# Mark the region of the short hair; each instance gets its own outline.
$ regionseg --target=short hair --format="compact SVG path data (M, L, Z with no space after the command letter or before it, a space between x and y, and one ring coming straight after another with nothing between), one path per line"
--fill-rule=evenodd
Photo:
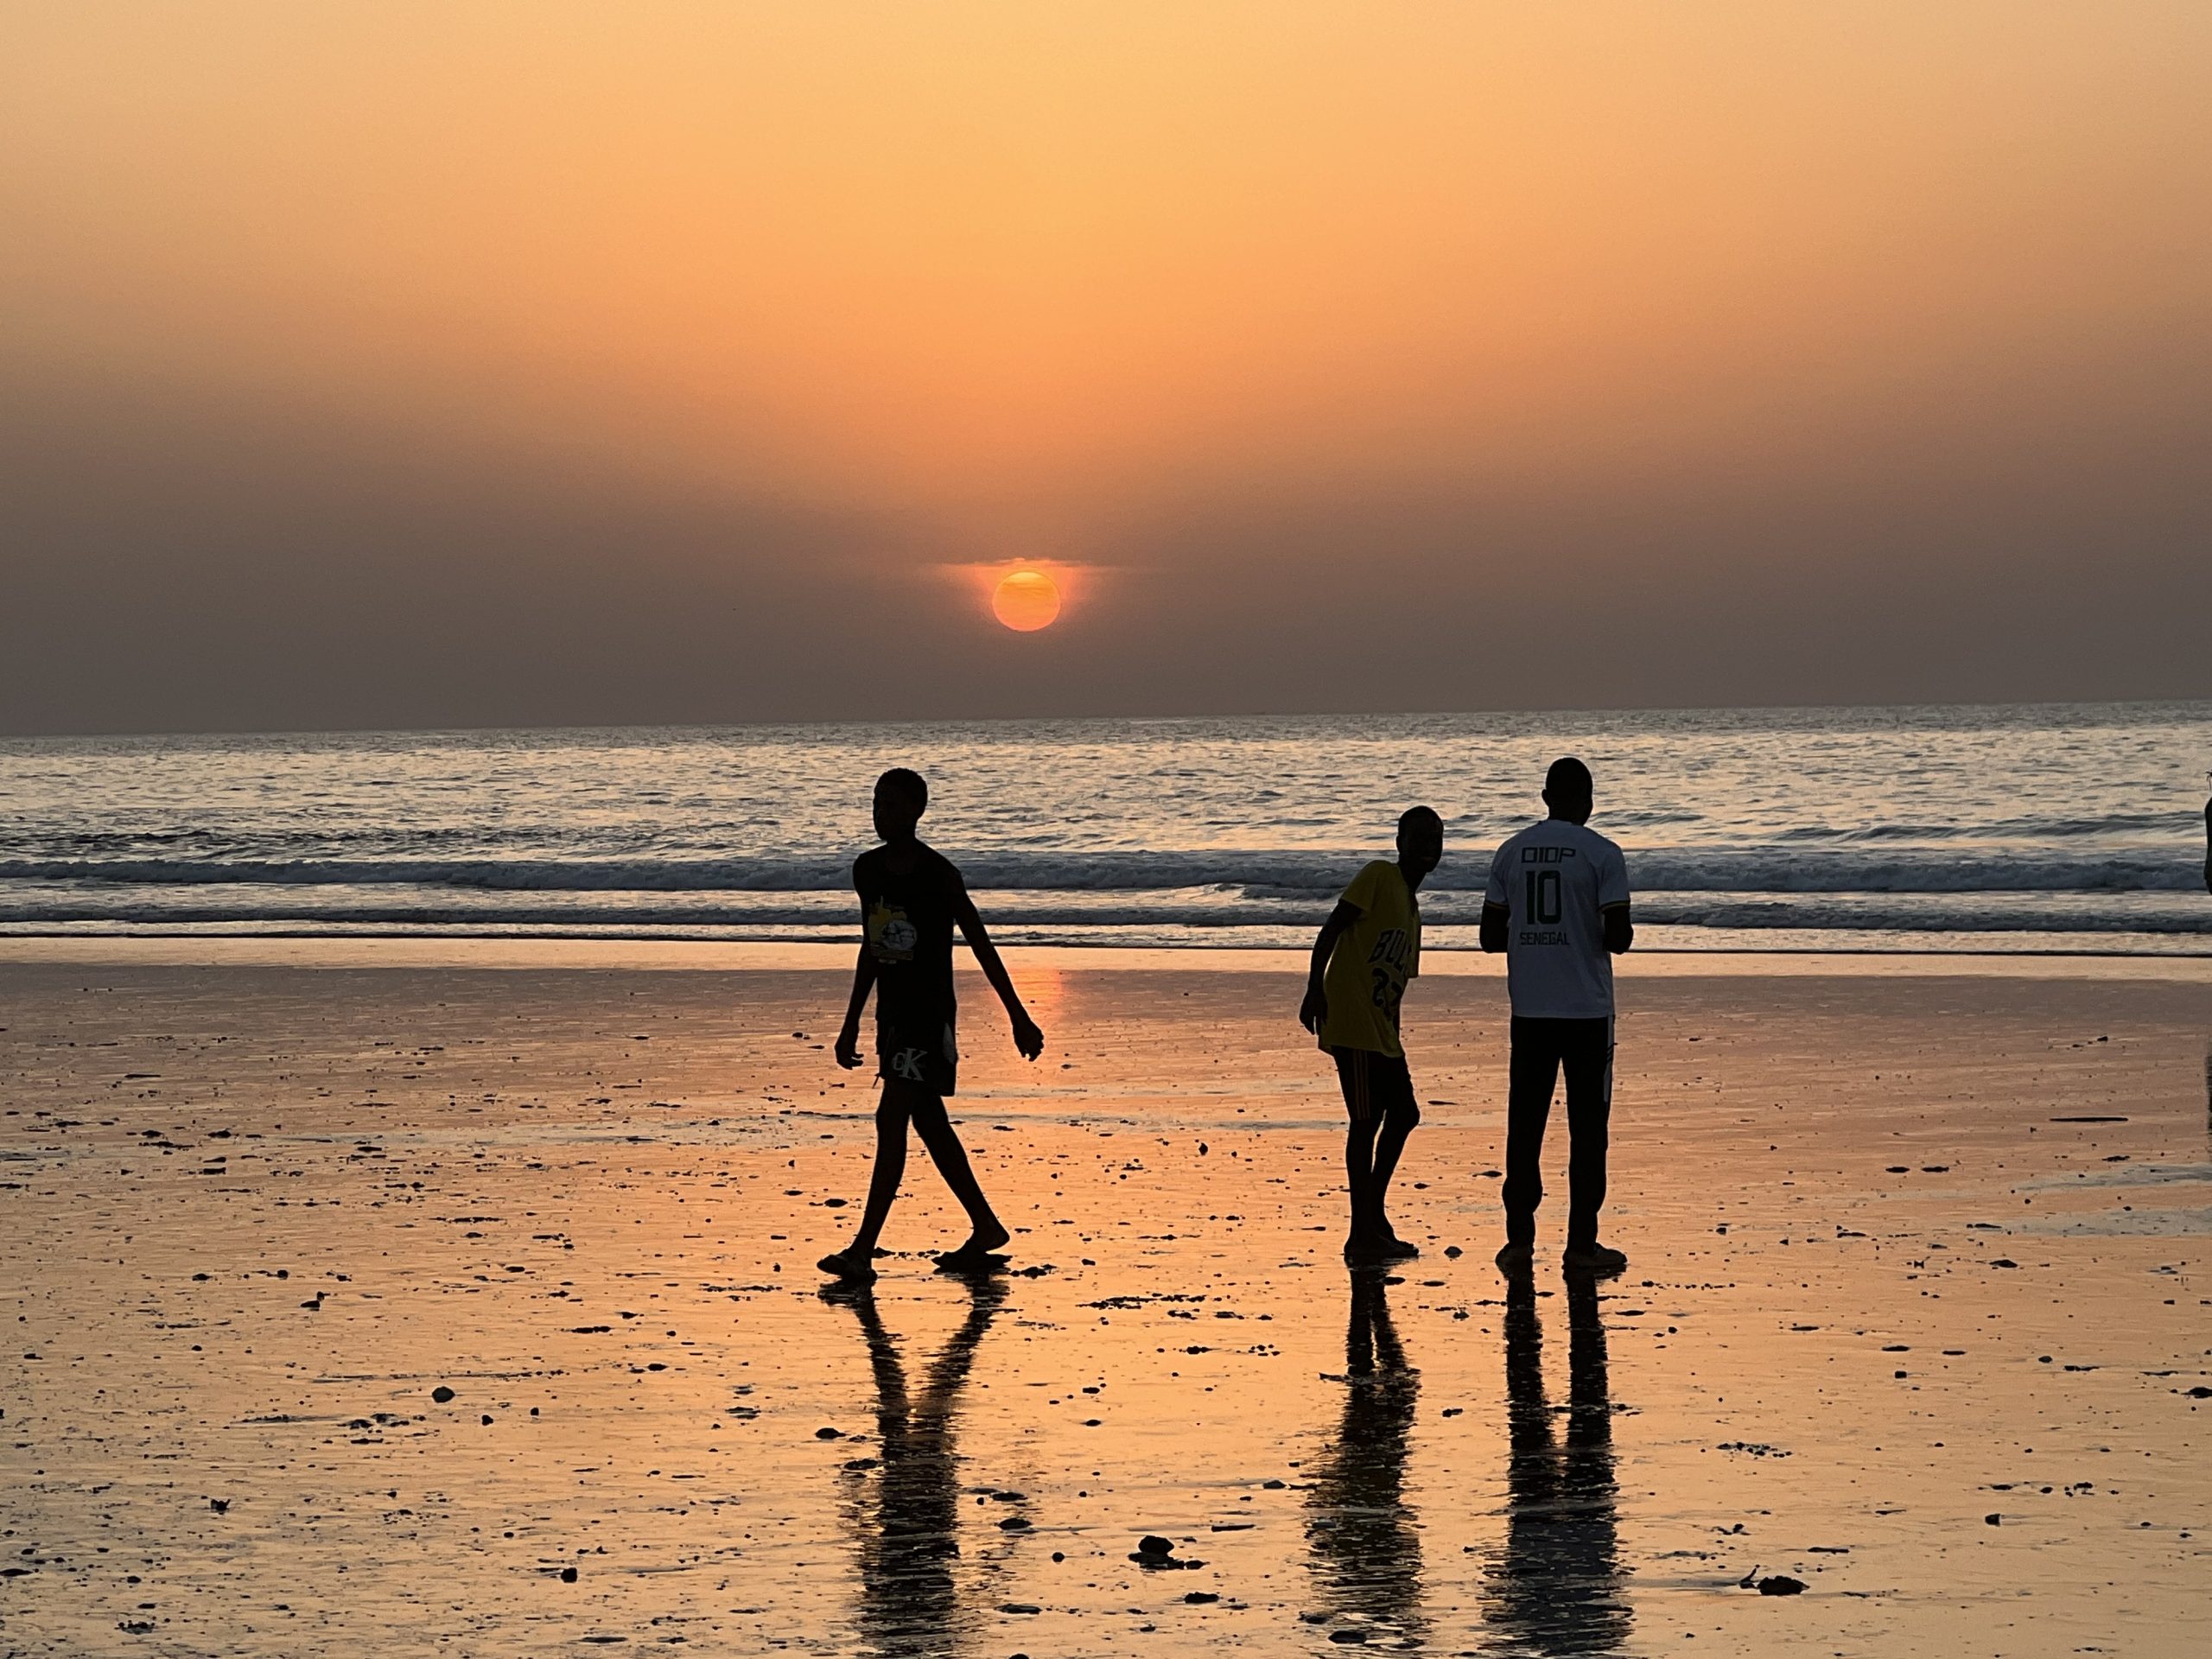
M1579 798L1594 796L1594 783L1590 770L1580 759L1570 756L1556 760L1548 769L1543 791L1548 796L1556 794L1567 798Z
M1415 805L1406 810L1400 817L1397 825L1398 832L1402 834L1414 828L1433 826L1440 832L1442 826L1440 817L1434 810L1426 805Z
M876 787L879 791L888 789L908 798L918 814L927 809L929 792L925 779L916 771L905 767L894 767L884 772L877 781Z

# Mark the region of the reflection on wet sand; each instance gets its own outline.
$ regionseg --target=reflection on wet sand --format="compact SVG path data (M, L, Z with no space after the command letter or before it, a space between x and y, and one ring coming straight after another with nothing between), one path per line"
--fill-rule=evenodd
M877 1395L878 1455L846 1465L849 1490L844 1511L861 1579L856 1622L865 1650L894 1659L952 1653L972 1630L976 1616L959 1595L952 1568L958 1557L959 1465L953 1433L956 1410L978 1346L1007 1294L1005 1281L989 1274L963 1276L971 1301L966 1318L925 1372L919 1395L911 1395L896 1339L884 1325L870 1287L839 1287L823 1292L823 1299L852 1309L866 1338Z
M1486 1621L1509 1650L1550 1656L1615 1652L1626 1641L1630 1620L1618 1554L1616 1489L1605 1340L1595 1281L1570 1275L1567 1288L1570 1335L1569 1398L1563 1447L1555 1433L1543 1377L1541 1325L1534 1282L1522 1274L1510 1285L1505 1318L1506 1378L1510 1445L1508 1508L1503 1546L1486 1569L1483 1603Z
M1389 1312L1385 1281L1379 1273L1355 1272L1351 1277L1343 1412L1336 1436L1317 1460L1306 1497L1308 1559L1320 1617L1348 1632L1356 1630L1408 1649L1423 1644L1427 1621L1421 1605L1421 1543L1404 1495L1408 1435L1415 1420L1419 1374L1408 1366Z

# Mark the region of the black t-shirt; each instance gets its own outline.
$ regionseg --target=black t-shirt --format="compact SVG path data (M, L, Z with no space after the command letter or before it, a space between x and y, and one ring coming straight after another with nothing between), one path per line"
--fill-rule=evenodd
M964 888L956 866L918 841L912 847L912 868L902 872L892 869L890 847L874 849L855 860L852 874L862 910L864 942L876 965L876 1007L879 1032L895 1032L935 1046L955 1020L956 1006L952 966L952 935L956 904Z

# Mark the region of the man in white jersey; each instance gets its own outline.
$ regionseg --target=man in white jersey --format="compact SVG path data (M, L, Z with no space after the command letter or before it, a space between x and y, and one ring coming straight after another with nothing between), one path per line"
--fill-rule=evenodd
M1557 1079L1563 1070L1570 1140L1570 1198L1564 1265L1572 1273L1616 1273L1626 1266L1626 1255L1598 1242L1598 1219L1605 1193L1614 1016L1611 956L1628 950L1633 939L1629 887L1621 849L1586 827L1595 795L1591 773L1580 760L1565 757L1550 766L1542 794L1550 816L1507 840L1492 861L1479 929L1483 950L1507 954L1511 1025L1504 1203L1507 1239L1496 1261L1509 1274L1526 1272L1533 1263L1536 1211L1541 1200L1541 1146Z

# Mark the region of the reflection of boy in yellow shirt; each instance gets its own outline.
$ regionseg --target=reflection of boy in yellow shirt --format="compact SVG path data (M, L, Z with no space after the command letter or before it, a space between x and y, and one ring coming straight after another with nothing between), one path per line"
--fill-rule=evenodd
M1408 1136L1421 1119L1400 1038L1400 1005L1408 980L1418 974L1421 920L1415 895L1421 881L1441 861L1443 826L1433 810L1418 805L1402 814L1397 828L1398 860L1370 861L1355 876L1316 938L1300 1020L1336 1060L1350 1120L1345 1148L1352 1219L1344 1253L1348 1262L1374 1262L1417 1255L1417 1248L1398 1238L1385 1215L1384 1195Z

